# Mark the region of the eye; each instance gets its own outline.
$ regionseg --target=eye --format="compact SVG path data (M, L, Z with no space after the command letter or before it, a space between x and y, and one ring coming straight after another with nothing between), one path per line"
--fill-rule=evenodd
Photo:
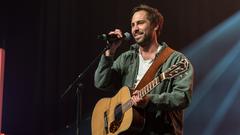
M144 24L146 22L144 20L140 20L139 22L138 20L138 24Z
M134 27L134 23L131 23L131 27Z

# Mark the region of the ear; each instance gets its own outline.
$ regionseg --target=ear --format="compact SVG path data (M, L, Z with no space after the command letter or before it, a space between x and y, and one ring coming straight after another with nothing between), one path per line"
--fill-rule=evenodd
M156 31L159 29L159 25L156 25L154 28L155 32Z

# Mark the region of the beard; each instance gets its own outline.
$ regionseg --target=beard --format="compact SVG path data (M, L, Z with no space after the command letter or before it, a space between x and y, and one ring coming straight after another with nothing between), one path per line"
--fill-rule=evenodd
M141 37L142 36L140 39L135 38L136 43L142 47L148 46L151 42L152 38L150 34L142 33Z

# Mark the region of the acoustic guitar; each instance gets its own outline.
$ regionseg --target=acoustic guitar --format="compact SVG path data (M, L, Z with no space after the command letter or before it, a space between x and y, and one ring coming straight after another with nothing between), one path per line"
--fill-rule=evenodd
M127 86L123 86L114 97L110 98L103 98L98 101L95 106L93 111L91 123L92 135L118 135L122 134L127 135L125 134L133 135L136 133L141 132L144 126L145 119L144 118L143 114L134 107L133 106L133 102L131 99L131 94L129 89ZM165 71L155 78L139 91L139 95L142 99L145 96L150 92L159 84L164 80L173 78L179 75L181 76L184 72L188 69L189 65L188 61L185 59L180 60L177 64L173 65Z

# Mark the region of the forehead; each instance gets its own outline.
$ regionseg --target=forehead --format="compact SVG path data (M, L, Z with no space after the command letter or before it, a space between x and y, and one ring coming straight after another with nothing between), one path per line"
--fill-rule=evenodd
M142 10L135 12L132 17L131 23L138 22L136 21L143 20L147 20L147 12L143 10Z

